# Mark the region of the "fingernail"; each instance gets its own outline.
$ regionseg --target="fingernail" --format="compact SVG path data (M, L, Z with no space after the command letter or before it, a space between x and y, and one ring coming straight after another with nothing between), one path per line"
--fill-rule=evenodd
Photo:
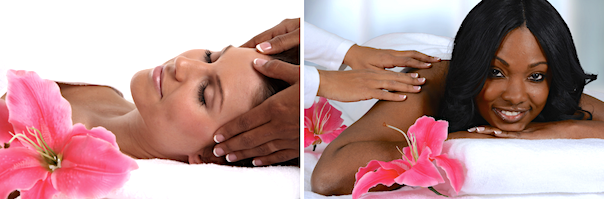
M425 82L426 79L424 78L420 78L417 80L421 83Z
M254 59L254 65L259 66L263 66L267 61L267 60L259 58Z
M224 141L225 139L223 135L217 134L219 135L215 135L213 139L214 139L215 143L220 143Z
M257 50L259 50L259 51L264 53L266 51L271 49L272 47L270 43L268 42L264 42L262 43L261 43L257 45L256 46Z
M220 157L224 155L224 152L221 148L217 147L215 149L214 147L213 153L216 157Z
M472 132L476 131L476 127L473 127L467 130L468 132Z
M252 163L254 166L261 166L262 165L262 161L260 160L253 160Z
M419 91L420 89L421 91L421 86L413 86L414 89Z
M414 78L416 78L420 75L417 73L411 73L410 76Z
M437 57L434 57L435 60L440 61L441 61L441 58Z
M497 134L501 134L502 132L498 130L495 130L494 133Z
M399 95L399 97L403 100L404 100L408 97L405 95Z
M485 127L477 127L476 131L479 132L486 130L485 129Z
M236 155L232 154L228 154L226 157L226 160L229 162L233 162L237 160L237 159Z
M433 64L429 63L424 64L427 66L431 66Z

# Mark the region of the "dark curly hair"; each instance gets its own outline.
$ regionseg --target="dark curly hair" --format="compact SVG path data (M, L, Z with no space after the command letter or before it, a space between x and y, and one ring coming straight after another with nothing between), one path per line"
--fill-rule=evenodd
M512 30L525 25L536 38L545 54L552 75L549 95L543 111L535 118L534 122L541 122L583 118L585 113L592 114L581 109L579 102L585 85L596 79L596 75L586 74L579 63L575 47L569 28L554 7L545 0L483 0L472 9L461 24L454 41L454 46L448 72L441 116L449 122L451 132L463 130L474 126L488 124L481 116L475 108L474 99L482 89L487 78L492 61L504 37Z

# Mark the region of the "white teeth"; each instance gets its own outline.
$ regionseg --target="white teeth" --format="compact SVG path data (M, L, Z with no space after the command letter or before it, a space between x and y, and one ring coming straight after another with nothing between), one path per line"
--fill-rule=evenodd
M520 114L520 112L508 111L503 110L501 111L504 115L509 116L515 116L519 114Z

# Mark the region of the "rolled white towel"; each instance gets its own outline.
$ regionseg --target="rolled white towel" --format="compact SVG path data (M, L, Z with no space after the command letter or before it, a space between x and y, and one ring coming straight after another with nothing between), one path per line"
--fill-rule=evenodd
M546 193L604 193L604 139L559 139L537 140L503 139L460 139L445 142L443 153L447 153L450 158L455 158L461 161L465 166L466 180L459 195L472 194L523 194Z

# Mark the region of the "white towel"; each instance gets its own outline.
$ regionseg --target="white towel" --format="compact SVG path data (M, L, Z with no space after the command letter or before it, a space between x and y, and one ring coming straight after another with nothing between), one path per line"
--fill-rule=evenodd
M474 199L491 198L604 198L604 139L561 139L539 140L499 139L459 139L445 142L443 153L447 153L450 158L455 158L461 161L465 168L466 180L460 192L460 198ZM362 198L443 198L426 189L414 189L407 187L395 191L373 192L363 195ZM310 188L310 175L318 159L316 155L306 151L305 156L305 179L304 184L305 198L351 198L351 195L326 197L312 192ZM443 184L434 187L444 194L451 195L453 189Z
M300 168L291 166L276 166L249 168L227 166L212 164L197 164L191 165L175 161L158 159L151 159L147 160L136 160L139 169L132 171L130 178L124 186L110 194L106 198L125 199L191 198L300 198Z
M449 158L455 158L463 162L466 170L466 181L459 194L521 194L544 193L604 193L604 139L559 139L537 140L503 139L460 139L446 142L442 152L449 154Z

